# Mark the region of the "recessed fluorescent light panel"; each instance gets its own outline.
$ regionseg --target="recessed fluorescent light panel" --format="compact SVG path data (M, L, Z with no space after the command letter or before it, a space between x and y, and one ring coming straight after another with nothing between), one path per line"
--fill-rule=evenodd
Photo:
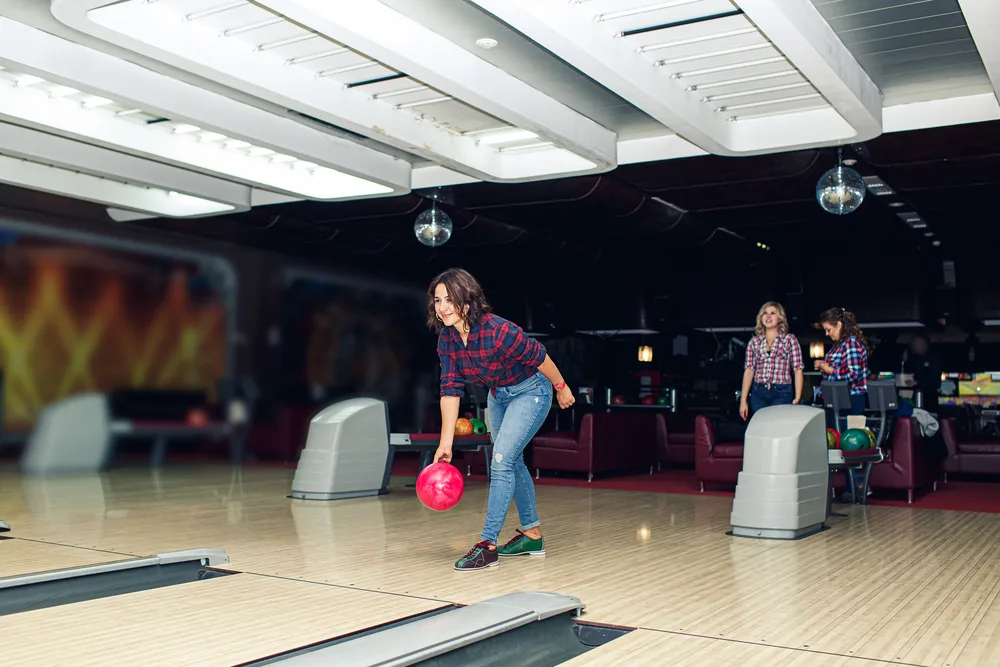
M886 184L877 176L864 176L863 180L869 192L877 196L885 196L895 194L894 190Z
M235 206L162 189L128 183L107 178L0 154L0 181L12 185L112 206L142 211L168 217L184 218L234 212Z
M719 155L742 155L861 141L881 134L882 94L810 0L539 0L468 0L532 40L700 148Z
M0 118L58 131L79 139L94 140L102 144L151 157L165 158L173 162L309 199L326 200L383 195L391 193L392 189L381 184L355 177L315 163L262 147L181 121L175 121L131 105L95 95L8 68L0 69Z
M110 3L106 0L51 0L52 15L76 30L413 154L476 178L497 181L520 181L606 171L616 166L617 137L614 133L439 34L430 27L377 0L353 0L347 4L318 0L263 0L208 3L191 0L128 0ZM476 132L496 129L498 134L476 138ZM518 143L531 134L535 141Z
M905 212L903 213L898 213L897 216L913 229L923 229L927 227L927 224L918 213L912 212Z

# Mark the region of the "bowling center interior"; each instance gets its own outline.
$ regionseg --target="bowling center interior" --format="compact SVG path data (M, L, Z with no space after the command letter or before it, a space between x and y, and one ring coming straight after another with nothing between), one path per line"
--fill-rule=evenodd
M991 0L364 0L20 0L0 4L0 619L3 667L117 665L406 667L668 667L970 667L1000 664L1000 305L995 258L1000 244L1000 4Z

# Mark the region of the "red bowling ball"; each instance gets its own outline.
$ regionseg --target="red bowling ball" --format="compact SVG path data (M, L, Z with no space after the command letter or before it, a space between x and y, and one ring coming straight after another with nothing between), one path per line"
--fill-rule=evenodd
M419 499L424 506L434 511L446 511L456 506L461 499L464 492L464 479L461 473L455 466L442 461L428 466L419 473L416 482L416 492Z

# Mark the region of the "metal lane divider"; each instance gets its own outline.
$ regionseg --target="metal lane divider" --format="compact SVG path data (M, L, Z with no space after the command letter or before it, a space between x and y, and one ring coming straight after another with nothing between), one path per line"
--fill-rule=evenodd
M579 598L547 592L520 592L501 596L399 625L325 647L319 646L315 650L267 660L266 664L279 664L283 667L313 667L332 665L340 667L403 667L415 664L528 625L564 614L580 615L586 606Z

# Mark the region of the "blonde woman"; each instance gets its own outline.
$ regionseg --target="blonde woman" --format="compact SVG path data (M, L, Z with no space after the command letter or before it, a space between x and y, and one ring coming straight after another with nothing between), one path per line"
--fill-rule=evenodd
M803 383L803 362L800 344L795 336L788 332L787 318L784 308L778 302L766 302L759 311L756 319L755 336L747 346L740 405L740 415L745 420L752 414L765 407L783 404L800 404Z

